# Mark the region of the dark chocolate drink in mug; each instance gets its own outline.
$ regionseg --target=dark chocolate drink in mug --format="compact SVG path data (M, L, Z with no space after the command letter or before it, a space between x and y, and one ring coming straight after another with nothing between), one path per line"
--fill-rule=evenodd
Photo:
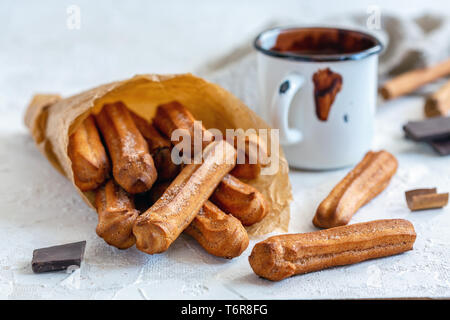
M374 130L374 120L377 92L377 73L378 55L383 47L380 41L370 34L355 30L329 27L305 27L274 28L264 31L255 38L254 46L257 51L257 57L260 92L260 114L274 128L278 129L279 139L291 167L316 170L332 169L355 165L371 147Z
M296 55L333 55L353 53L363 51L375 46L376 44L372 39L361 33L349 30L322 28L305 28L303 29L285 29L278 35L275 44L270 50L286 53L290 53Z

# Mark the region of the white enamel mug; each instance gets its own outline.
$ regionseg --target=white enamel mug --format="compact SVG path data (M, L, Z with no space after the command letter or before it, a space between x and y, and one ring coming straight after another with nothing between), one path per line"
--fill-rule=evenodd
M378 55L382 49L382 44L374 36L358 31L335 28L307 27L303 28L277 28L262 32L255 40L254 45L257 51L258 76L261 101L260 114L272 127L279 129L280 141L290 166L303 169L320 170L341 168L357 163L370 148L374 130L374 117L377 93L377 75ZM316 84L313 78L319 81L321 76L326 78L323 84Z

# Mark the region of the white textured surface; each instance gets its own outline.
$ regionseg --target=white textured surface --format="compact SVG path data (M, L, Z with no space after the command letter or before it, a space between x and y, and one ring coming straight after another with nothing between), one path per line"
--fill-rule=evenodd
M2 1L0 5L0 29L7 31L0 39L0 101L0 233L0 298L87 298L98 299L121 298L150 299L159 298L341 298L380 297L450 297L450 208L411 213L406 206L403 192L408 189L437 186L440 191L450 191L450 158L437 157L429 147L407 141L403 137L401 125L408 120L421 118L422 98L406 98L380 106L377 113L377 135L374 148L385 148L396 155L401 166L388 189L357 213L351 223L383 218L406 218L414 224L418 235L414 251L396 256L299 276L276 283L265 281L252 274L247 258L255 241L240 258L227 261L208 255L192 239L182 236L166 253L156 256L148 256L134 249L121 251L108 246L95 235L96 214L81 201L68 181L58 174L36 149L22 124L23 108L35 91L53 91L70 94L97 84L145 72L183 72L193 70L208 59L235 45L257 30L269 18L297 15L296 10L313 19L320 16L323 4L297 4L287 0L284 6L271 7L271 1L258 2L258 6L243 5L237 10L230 10L230 4L211 5L204 2L202 7L189 7L181 1L173 1L166 6L149 4L124 8L100 1L93 5L81 1L82 27L78 32L65 29L66 6L79 1L38 3L30 2L28 7L20 7L12 1ZM314 231L311 221L316 206L345 174L346 170L327 172L291 172L294 200L291 210L290 232ZM65 272L33 275L30 264L32 249L87 239L85 260L81 268L70 275ZM416 1L416 5L407 5L408 13L420 10L422 1ZM360 1L346 1L364 11L367 4ZM332 13L345 12L340 7L327 5ZM448 3L444 1L433 1L435 5ZM402 8L402 1L397 1L397 8ZM393 2L380 1L384 6Z

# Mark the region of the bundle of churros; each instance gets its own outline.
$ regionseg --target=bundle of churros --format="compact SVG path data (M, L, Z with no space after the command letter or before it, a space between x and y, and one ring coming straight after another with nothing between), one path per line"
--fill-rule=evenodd
M249 236L266 234L275 231L287 233L291 195L287 163L270 127L239 100L223 89L202 79L187 74L171 76L137 76L128 80L107 84L65 99L55 95L37 95L30 104L25 115L25 122L39 149L58 170L73 183L83 200L97 211L98 219L96 233L107 243L120 249L126 249L135 246L144 253L153 254L165 252L182 233L192 236L209 254L229 259L241 255L249 243ZM331 191L318 207L313 220L314 225L325 230L302 234L285 234L271 237L255 245L249 258L250 266L257 275L272 280L280 280L294 275L396 254L412 249L416 235L411 222L399 219L374 221L351 225L347 225L355 213L384 190L397 170L398 162L392 154L384 150L376 152L370 151ZM240 133L228 136L229 129Z
M96 209L98 216L96 232L107 243L120 249L126 249L136 245L137 249L150 254L165 252L181 233L189 234L208 252L218 257L231 258L239 256L248 246L249 235L266 233L276 229L285 231L288 221L290 194L287 164L280 150L274 150L275 157L269 158L266 141L256 133L230 139L220 138L213 130L215 124L219 133L231 129L270 129L265 123L229 93L217 86L190 75L168 77L140 76L121 82L105 85L66 99L51 95L37 95L28 108L25 120L39 148L56 167L73 182L86 202ZM271 174L262 174L269 161L277 161L277 170ZM252 148L257 148L259 156L253 159ZM194 143L199 132L201 136L200 145ZM188 148L180 142L190 141ZM239 154L245 161L239 161Z

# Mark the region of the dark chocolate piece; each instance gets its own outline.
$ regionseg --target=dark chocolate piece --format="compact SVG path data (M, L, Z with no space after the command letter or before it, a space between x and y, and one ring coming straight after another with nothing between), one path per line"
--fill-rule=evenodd
M448 140L438 140L430 142L430 144L434 149L436 151L441 155L449 155L450 153L450 139L446 139Z
M409 122L402 127L408 137L416 141L431 141L443 139L450 138L450 117L434 117L436 118L425 119L427 120Z
M33 272L38 273L53 271L66 270L68 267L73 265L80 266L83 258L86 244L86 241L77 242L44 248L36 249L33 251L32 268Z

